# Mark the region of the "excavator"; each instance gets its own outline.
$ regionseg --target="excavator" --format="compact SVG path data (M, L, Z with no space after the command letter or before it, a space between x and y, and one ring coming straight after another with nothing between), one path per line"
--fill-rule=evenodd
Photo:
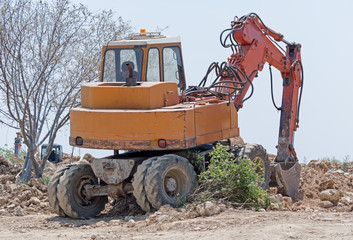
M87 162L67 166L55 172L48 186L49 204L58 215L76 218L90 218L98 215L104 209L109 197L125 197L133 194L139 206L146 212L157 210L165 203L177 208L194 190L197 184L197 172L206 169L210 153L217 142L228 146L231 152L238 158L247 158L262 164L264 181L258 184L265 189L275 185L279 192L288 196L295 196L299 190L300 167L294 147L294 133L299 125L299 111L303 86L303 68L301 60L301 45L284 39L283 35L266 26L257 14L251 13L231 21L231 26L220 34L220 41L222 46L233 51L227 61L220 64L215 62L210 65L205 76L197 86L186 86L181 47L180 37L169 37L143 30L122 40L111 41L103 46L100 78L98 82L83 83L81 87L81 106L70 110L70 145L82 148L114 150L114 155L102 158L89 158ZM266 151L261 145L239 143L238 112L252 93L254 79L263 68L266 63L278 69L283 79L282 105L276 108L280 111L279 133L276 159L271 163ZM196 153L204 157L201 170L197 167L193 158ZM282 48L279 42L287 47ZM216 76L212 80L209 76Z

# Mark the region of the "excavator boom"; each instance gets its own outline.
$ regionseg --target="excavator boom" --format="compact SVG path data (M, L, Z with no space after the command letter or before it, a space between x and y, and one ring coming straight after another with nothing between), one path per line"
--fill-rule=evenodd
M257 14L251 13L240 18L235 18L230 27L222 32L220 38L223 47L232 49L233 52L226 62L224 62L220 65L217 63L212 63L205 76L198 87L190 88L185 92L185 95L192 95L205 98L213 98L228 99L229 102L233 101L235 106L238 110L243 107L244 102L252 95L254 78L258 76L258 72L263 70L265 63L270 64L271 82L272 84L272 78L271 65L279 70L283 80L282 103L281 107L274 106L281 112L280 120L276 162L272 165L271 174L273 185L279 186L279 191L286 195L293 196L299 190L300 167L294 147L294 133L299 126L299 112L301 95L303 87L303 67L301 61L301 45L297 43L291 43L284 39L283 35L266 26ZM208 76L214 69L216 73L216 78L209 87L205 87ZM286 49L284 49L276 42L282 42L286 44ZM248 89L251 89L250 96L245 98L248 94Z
M239 51L234 52L228 60L230 66L235 66L243 71L248 78L240 95L236 96L234 103L240 109L243 105L243 100L252 81L263 68L265 63L267 63L279 70L283 79L282 105L279 109L281 113L277 151L277 156L276 161L280 162L297 161L293 143L294 131L297 130L299 122L299 112L302 84L303 86L303 67L301 63L301 45L296 43L290 43L284 39L284 36L267 27L256 14L252 13L232 21L232 29L231 33L234 39L239 45L238 47ZM284 41L286 45L285 53L274 41Z

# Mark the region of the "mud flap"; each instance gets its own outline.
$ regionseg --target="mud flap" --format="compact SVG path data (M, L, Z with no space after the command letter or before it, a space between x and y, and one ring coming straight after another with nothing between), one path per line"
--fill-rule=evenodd
M299 163L295 162L288 163L280 162L281 163L277 163L271 164L271 176L270 187L272 187L276 186L278 190L277 192L283 195L285 195L291 197L298 193L299 190L300 176L301 167Z

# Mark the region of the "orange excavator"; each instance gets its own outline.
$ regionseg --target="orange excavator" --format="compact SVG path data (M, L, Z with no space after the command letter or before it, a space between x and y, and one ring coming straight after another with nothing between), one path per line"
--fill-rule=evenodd
M181 199L185 198L193 192L197 184L197 172L206 169L210 153L217 142L227 145L232 153L239 158L246 157L261 164L263 169L264 182L258 184L265 189L275 185L280 193L293 197L299 190L300 167L293 145L293 136L298 127L300 102L303 86L303 69L300 52L301 44L287 42L281 34L276 32L265 25L258 15L252 13L231 21L231 27L222 32L220 38L222 46L231 49L232 53L227 62L211 64L206 75L198 86L186 87L181 48L180 37L167 37L157 33L140 32L122 40L109 42L103 46L100 82L84 83L81 88L81 107L71 109L70 130L70 145L78 147L114 150L114 155L103 158L90 158L88 163L71 165L57 171L53 176L48 187L49 203L57 214L76 218L86 218L98 215L104 208L108 196L119 197L133 194L140 207L146 211L152 211L166 204L176 207L182 203ZM239 143L238 112L247 98L248 89L253 90L253 80L263 68L266 62L280 71L283 79L282 107L276 107L281 113L276 159L271 164L265 149L261 145ZM193 159L196 154L202 156L204 160L201 166ZM287 49L282 49L278 42L284 42ZM214 72L215 79L209 79L210 72Z

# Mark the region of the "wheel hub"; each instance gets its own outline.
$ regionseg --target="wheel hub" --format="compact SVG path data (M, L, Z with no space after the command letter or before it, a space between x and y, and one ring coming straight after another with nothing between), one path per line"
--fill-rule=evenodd
M88 196L84 186L91 183L89 179L83 179L85 180L81 180L80 184L77 190L77 195L79 199L80 199L83 204L88 205L91 203L91 198Z
M166 179L166 183L165 185L167 192L172 192L176 191L177 187L177 183L175 179L171 177L167 177Z

